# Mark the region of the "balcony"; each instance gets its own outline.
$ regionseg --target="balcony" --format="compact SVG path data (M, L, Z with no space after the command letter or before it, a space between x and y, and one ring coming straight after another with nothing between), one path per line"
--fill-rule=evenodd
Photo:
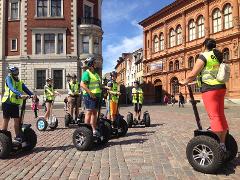
M78 24L83 25L90 25L88 24L95 25L101 27L102 24L100 19L99 19L92 17L81 17L80 19L79 17L79 20Z

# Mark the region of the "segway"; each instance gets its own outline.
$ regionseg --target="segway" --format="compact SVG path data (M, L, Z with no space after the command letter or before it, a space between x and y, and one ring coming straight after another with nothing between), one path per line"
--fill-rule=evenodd
M36 146L37 142L37 136L33 129L31 128L31 124L23 124L24 117L26 106L26 102L27 98L24 98L23 101L21 109L20 120L20 125L21 129L20 130L20 134L22 138L22 143L12 141L12 136L10 131L6 131L0 130L0 159L8 158L9 157L11 153L15 153L20 151L25 152L30 151Z
M130 112L128 112L127 116L127 120L128 128L132 128L134 126L141 125L145 125L145 127L150 127L151 123L150 119L150 115L148 111L145 111L143 114L143 119L141 121L135 120L133 118L133 114Z
M47 128L48 127L53 130L55 130L57 128L58 124L58 120L56 116L52 114L52 110L51 109L50 114L51 114L48 121L43 117L39 117L36 123L36 126L39 131L45 131Z
M101 98L98 100L100 101L99 104L97 122L97 130L99 131L100 135L101 136L93 136L92 128L91 125L83 123L78 124L79 127L74 131L73 136L73 143L77 150L82 151L84 151L91 150L94 144L101 145L102 145L106 144L109 140L111 135L111 131L109 130L109 126L112 126L105 121L100 117L101 106L102 104L101 102L103 93L101 93Z
M80 124L84 122L85 115L84 112L79 113L78 117L75 117L75 119L71 116L69 112L67 112L64 119L65 121L65 127L69 127L71 125L75 125ZM75 106L77 102L77 99L75 99ZM75 109L75 116L76 114L76 107Z
M227 133L225 145L226 145L227 152L224 152L220 146L220 141L217 135L208 128L207 130L203 130L200 120L199 114L197 109L196 102L194 98L192 90L190 85L188 85L188 88L192 106L197 124L198 129L194 131L194 136L190 141L187 146L186 150L186 154L188 161L193 168L197 171L204 173L212 174L217 172L223 164L232 160L236 157L238 150L237 142L235 140L231 134Z

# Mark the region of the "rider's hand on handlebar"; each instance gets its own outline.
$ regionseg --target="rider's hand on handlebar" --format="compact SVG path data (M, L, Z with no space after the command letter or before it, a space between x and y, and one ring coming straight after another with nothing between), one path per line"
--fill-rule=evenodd
M97 97L91 92L89 92L90 97L94 99Z
M27 99L31 96L27 95L21 95L20 98L23 99Z

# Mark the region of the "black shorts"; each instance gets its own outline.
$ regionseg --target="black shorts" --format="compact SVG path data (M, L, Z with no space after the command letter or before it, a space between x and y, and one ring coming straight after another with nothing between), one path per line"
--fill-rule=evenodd
M136 103L134 103L134 111L136 112L140 112L142 108L142 104Z
M3 117L7 119L12 118L17 118L21 117L19 115L19 106L17 105L6 103L2 103L2 105Z
M47 100L44 102L49 103L53 103L53 100Z

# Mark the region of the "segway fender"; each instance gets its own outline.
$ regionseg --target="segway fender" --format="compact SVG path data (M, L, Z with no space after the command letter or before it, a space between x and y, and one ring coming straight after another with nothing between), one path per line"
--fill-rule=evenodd
M31 126L31 124L23 124L22 127L23 132L25 129L29 129Z
M5 135L11 139L12 139L11 132L10 131L0 130L0 133Z
M127 113L133 115L133 113L129 112Z
M218 142L220 142L219 138L214 132L207 130L195 130L194 133L194 137L204 135L202 136L207 136L212 138L216 140Z

